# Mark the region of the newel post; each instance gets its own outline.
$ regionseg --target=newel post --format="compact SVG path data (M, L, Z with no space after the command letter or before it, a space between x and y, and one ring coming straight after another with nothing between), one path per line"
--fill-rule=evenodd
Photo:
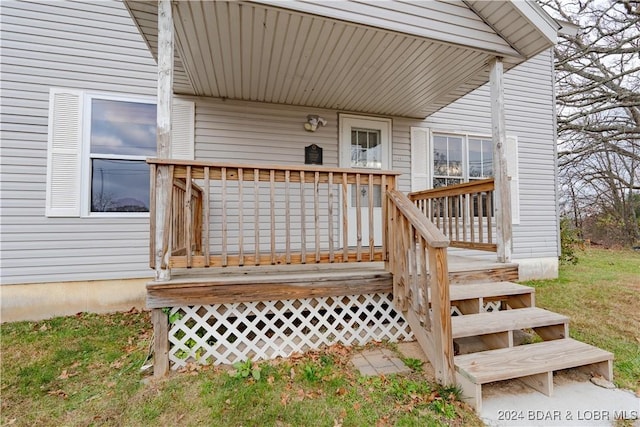
M502 58L496 57L490 63L490 82L493 152L495 190L494 201L496 224L497 257L499 262L510 262L512 249L512 224L510 183L508 179L506 159L506 132L504 99L503 66Z
M170 0L158 0L158 70L157 93L157 157L161 159L167 159L171 157L171 123L174 51L174 28ZM169 256L170 252L170 223L172 180L170 167L165 165L157 165L155 178L156 182L155 188L157 193L149 195L156 198L155 221L156 226L155 241L155 280L160 281L170 280Z

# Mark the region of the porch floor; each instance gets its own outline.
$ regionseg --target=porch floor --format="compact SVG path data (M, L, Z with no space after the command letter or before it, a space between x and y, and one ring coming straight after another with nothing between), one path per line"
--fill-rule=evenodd
M185 284L209 280L214 281L236 281L250 283L259 283L263 281L271 281L290 278L295 275L300 279L312 276L316 277L320 273L327 278L367 272L368 275L375 274L387 274L383 262L354 262L350 263L323 263L280 265L252 266L215 268L172 268L172 280L165 282L150 282L150 284ZM449 273L453 275L459 275L476 271L488 271L509 268L517 268L517 263L501 263L494 261L490 261L464 256L448 254Z

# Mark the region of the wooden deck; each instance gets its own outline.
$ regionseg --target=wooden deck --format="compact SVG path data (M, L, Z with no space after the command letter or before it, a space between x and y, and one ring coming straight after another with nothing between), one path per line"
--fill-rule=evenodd
M209 304L290 299L308 297L350 295L374 293L393 293L393 281L391 273L387 272L383 262L255 266L197 269L172 269L172 280L164 282L148 282L147 287L147 308L159 308L180 305ZM451 283L462 283L473 280L477 281L517 280L517 264L503 264L456 256L449 256L449 274Z

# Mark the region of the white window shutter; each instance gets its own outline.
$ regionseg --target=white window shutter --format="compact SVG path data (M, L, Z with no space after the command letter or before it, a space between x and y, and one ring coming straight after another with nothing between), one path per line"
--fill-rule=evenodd
M80 217L80 204L82 117L82 92L66 89L50 89L48 132L47 170L46 202L45 215L51 217Z
M183 100L174 99L172 107L172 118L171 159L194 160L195 154L194 139L195 106L194 102Z
M428 155L429 145L429 129L425 128L413 127L411 129L411 191L418 191L430 188L431 184L429 181L428 159L431 157Z
M518 141L516 137L511 136L507 136L507 142L505 151L507 163L507 174L510 185L511 199L512 223L515 224L520 224L520 211L519 188L518 148Z

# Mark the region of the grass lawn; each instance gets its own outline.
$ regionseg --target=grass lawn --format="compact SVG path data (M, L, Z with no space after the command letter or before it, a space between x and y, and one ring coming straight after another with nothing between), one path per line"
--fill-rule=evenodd
M156 426L182 425L241 426L354 426L395 425L410 426L483 425L466 405L457 401L451 390L442 389L428 380L421 363L414 358L406 361L415 371L406 375L382 377L362 377L351 367L350 358L355 349L336 346L290 358L241 367L235 371L220 368L192 366L163 380L151 380L139 371L147 356L151 337L149 313L133 313L107 315L84 314L38 322L20 322L2 326L2 371L0 425L75 426L99 425Z
M408 375L381 377L362 377L351 367L349 360L355 349L336 346L287 359L246 366L236 370L192 366L161 381L150 380L140 370L147 357L152 334L148 313L131 312L107 315L83 314L37 322L20 322L1 325L1 395L0 424L49 426L124 425L307 426L368 426L377 425L422 426L452 425L467 426L482 425L479 419L448 390L443 390L431 381L415 359L406 361L415 370ZM640 253L591 249L579 254L580 262L574 266L562 266L559 280L530 282L536 289L537 305L571 316L571 330L574 337L616 353L615 380L619 386L640 391Z
M640 394L640 253L629 250L610 250L592 248L577 252L578 264L561 266L558 280L532 281L524 284L536 287L536 305L543 308L570 316L570 333L573 338L596 346L614 353L614 381L619 387L633 390Z

